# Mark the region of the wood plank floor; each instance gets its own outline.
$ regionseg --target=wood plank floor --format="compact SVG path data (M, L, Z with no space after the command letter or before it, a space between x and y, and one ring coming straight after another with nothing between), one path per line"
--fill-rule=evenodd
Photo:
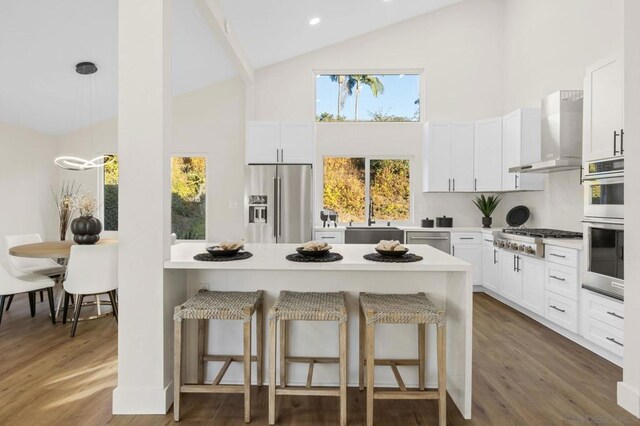
M622 370L486 295L476 294L474 298L473 421L464 421L450 399L448 413L449 424L512 425L599 424L640 424L638 420L616 405L616 382L622 378ZM115 416L111 415L112 389L116 386L117 364L117 328L113 317L80 323L76 338L68 337L70 325L50 325L45 303L38 303L36 318L29 318L26 296L18 296L9 312L5 312L0 329L0 425L55 425L62 424L103 425L160 425L173 423L171 412L164 416ZM242 425L242 395L186 395L183 400L183 424ZM280 399L278 425L332 425L338 422L338 398L285 397ZM437 407L435 401L376 401L376 425L437 425ZM349 425L363 425L365 417L364 395L355 389L349 389ZM265 426L267 415L267 393L264 387L254 390L253 424Z

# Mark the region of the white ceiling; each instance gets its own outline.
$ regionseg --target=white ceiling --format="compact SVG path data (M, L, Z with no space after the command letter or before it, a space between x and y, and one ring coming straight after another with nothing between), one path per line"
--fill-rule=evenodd
M76 62L93 61L100 70L93 76L94 92L94 122L113 117L117 111L117 0L0 0L0 122L31 128L48 134L59 135L90 124L87 78L77 75L74 70ZM350 38L457 2L462 0L340 0L307 1L293 0L220 0L232 31L253 67L258 68ZM185 93L231 77L237 73L192 0L174 0L173 94ZM321 17L321 23L313 28L308 25L309 18Z

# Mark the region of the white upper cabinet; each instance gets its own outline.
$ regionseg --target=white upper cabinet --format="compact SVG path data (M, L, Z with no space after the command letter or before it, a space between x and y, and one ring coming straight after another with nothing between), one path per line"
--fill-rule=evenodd
M247 123L246 140L246 164L273 164L277 163L298 164L312 164L314 159L314 124L309 122L284 122L256 121Z
M623 61L621 55L615 55L587 68L585 81L584 96L583 161L589 161L623 155L624 150L623 131L623 109L624 95Z
M425 192L474 192L473 159L473 122L431 122L426 124L425 129L423 188Z
M510 173L509 168L525 165L540 160L541 156L541 117L539 108L523 108L515 111L503 117L502 176L502 191L532 190L544 190L544 176L536 173Z
M476 191L483 192L502 191L502 117L475 121L474 153L474 168L475 178L474 187Z

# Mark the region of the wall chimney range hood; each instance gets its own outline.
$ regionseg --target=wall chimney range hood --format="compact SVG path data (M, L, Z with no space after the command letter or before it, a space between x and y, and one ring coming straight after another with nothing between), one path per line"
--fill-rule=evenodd
M575 169L579 169L582 164L582 137L583 115L583 90L560 90L542 99L541 106L541 160L530 164L509 168L510 173L548 173Z

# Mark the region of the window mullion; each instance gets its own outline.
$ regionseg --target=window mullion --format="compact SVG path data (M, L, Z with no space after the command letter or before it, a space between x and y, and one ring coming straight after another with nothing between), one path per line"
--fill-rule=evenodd
M370 216L370 210L369 212L370 206L371 195L370 186L370 158L365 156L365 221L368 225L368 219Z

